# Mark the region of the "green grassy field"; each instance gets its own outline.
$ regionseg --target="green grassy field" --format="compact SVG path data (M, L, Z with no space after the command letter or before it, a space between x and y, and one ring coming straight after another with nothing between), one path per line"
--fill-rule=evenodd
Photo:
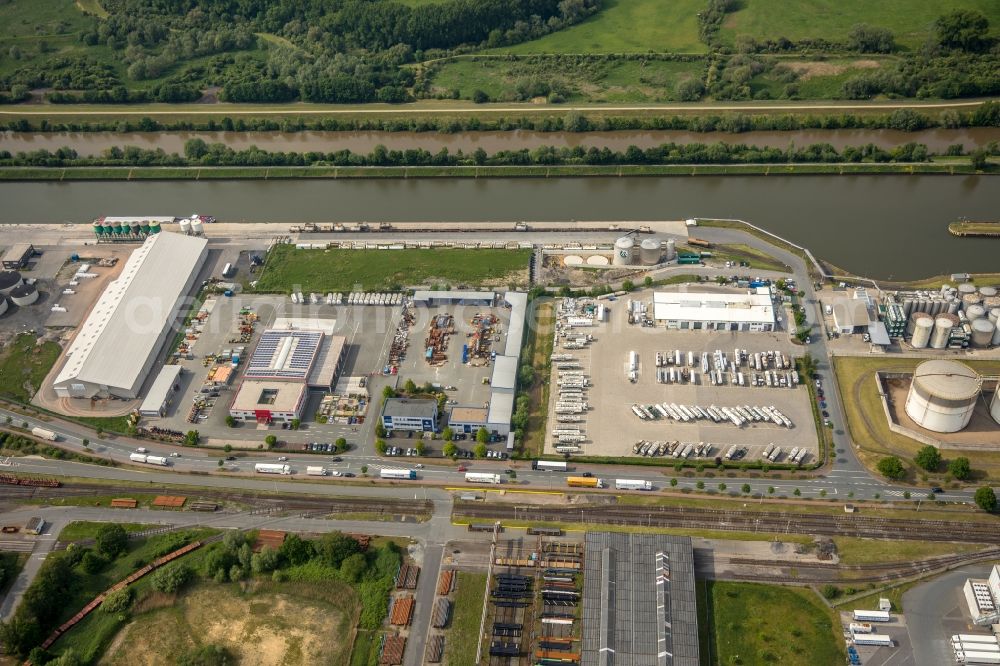
M95 538L98 531L105 523L85 521L75 521L66 525L59 534L58 537L61 541L77 541ZM143 524L139 523L123 523L116 523L120 525L128 532L138 532L156 527L156 525Z
M811 590L758 584L708 581L704 584L711 607L709 633L710 660L701 662L726 666L733 664L754 665L775 663L784 666L814 666L844 663L843 643L836 617Z
M491 100L505 102L523 100L531 96L532 89L557 91L568 102L599 102L632 103L677 101L675 92L679 84L687 79L700 78L706 65L702 59L691 62L654 60L626 60L606 61L566 56L566 57L526 60L478 59L458 59L444 64L433 77L433 89L440 91L458 90L461 99L472 99L476 89L485 92Z
M279 245L271 251L257 285L259 291L287 292L294 288L307 292L367 290L397 290L404 287L432 283L478 285L503 285L507 279L524 280L531 250L469 250L463 249L375 250L298 250L292 245Z
M486 574L459 572L456 586L454 607L446 642L444 663L448 666L474 666L477 640L479 632L486 581Z
M684 53L704 53L708 49L698 38L697 14L704 9L705 3L701 0L604 0L600 12L581 23L533 41L492 50L498 53L583 53L587 54L610 53L671 52Z
M890 68L895 61L895 57L867 57L860 59L833 58L821 60L799 59L784 59L774 68L756 76L749 82L753 95L765 90L774 99L781 98L788 85L794 86L797 91L795 95L797 99L808 100L837 99L842 97L843 86L845 82L861 73L882 68ZM790 70L798 75L796 80L790 84L780 79L783 70Z
M732 43L737 35L749 35L759 40L784 37L794 41L811 38L821 38L829 40L844 40L854 25L864 23L886 28L893 32L899 45L912 49L918 48L932 32L934 20L943 13L957 9L976 9L989 17L994 35L1000 27L1000 4L993 0L954 0L944 3L934 0L883 0L876 5L866 0L744 0L741 9L727 16L719 35L724 42Z
M881 406L874 375L876 370L911 372L921 360L916 358L891 360L865 357L836 357L834 363L843 402L845 406L848 428L853 439L859 446L858 453L862 460L873 470L879 459L889 455L897 455L907 463L923 445L916 441L890 431ZM967 454L971 459L975 481L1000 479L1000 452L977 450ZM984 374L1000 374L1000 361L964 361L971 367ZM964 454L959 451L947 451L942 455L947 460Z
M885 540L868 539L852 537L833 537L841 563L847 565L892 562L911 562L941 556L973 552L983 549L982 545L965 543Z
M48 341L40 345L36 344L36 337L28 332L17 336L14 341L0 351L0 395L26 404L38 389L60 354L61 348L56 342Z

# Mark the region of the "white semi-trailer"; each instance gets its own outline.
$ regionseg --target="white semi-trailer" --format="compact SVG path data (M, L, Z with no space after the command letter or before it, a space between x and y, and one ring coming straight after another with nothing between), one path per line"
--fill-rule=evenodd
M615 479L615 488L618 490L641 490L648 491L652 490L652 482L645 480Z
M255 465L255 473L272 474L291 475L291 469L289 465L283 464L277 464L259 463Z
M314 476L324 476L328 475L328 471L324 467L318 466L308 466L306 469L306 474Z
M135 452L130 454L130 460L134 462L164 466L168 466L168 460L166 457L151 455Z
M414 470L406 469L396 469L384 468L380 470L380 477L384 479L404 479L411 480L416 479L416 473Z
M465 481L471 483L480 483L497 485L501 483L501 478L500 474L490 473L478 473L470 472L465 474Z
M39 438L51 441L58 441L58 435L54 432L50 430L38 427L33 427L31 430L32 435Z

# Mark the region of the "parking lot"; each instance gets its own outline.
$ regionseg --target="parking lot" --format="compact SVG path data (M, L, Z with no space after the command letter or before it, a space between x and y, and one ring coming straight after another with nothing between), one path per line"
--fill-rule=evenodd
M849 663L858 665L867 664L877 664L881 666L912 666L915 662L905 617L901 614L893 614L889 622L868 623L871 629L870 633L887 636L892 640L893 646L854 645L854 637L849 627L854 622L852 611L840 612L840 617L845 641L848 647L849 655ZM867 634L858 634L860 638ZM849 652L853 649L854 655Z
M731 445L746 447L745 458L756 461L771 443L783 449L773 462L784 462L792 448L809 450L802 462L814 461L818 444L807 387L787 387L749 386L753 371L744 363L741 368L748 386L736 386L730 373L724 384L715 386L700 370L701 354L722 350L731 361L736 347L749 353L776 351L791 359L800 352L785 333L684 331L628 324L626 300L605 301L610 310L607 322L575 329L559 341L564 345L555 353L572 355L591 384L585 391L588 408L577 421L555 414L560 371L553 362L550 431L545 450L555 454L553 428L581 428L587 436L581 447L584 455L633 456L633 446L641 440L713 445L705 458L725 455ZM684 422L661 417L644 421L632 412L632 404L651 405L664 402L679 405L729 407L744 406L773 407L790 420L792 428L765 421L749 421L738 427L731 422L700 419ZM688 351L693 353L698 381L658 382L656 354L672 355L680 349L682 365L669 365L677 371L688 366ZM566 350L564 343L579 335L591 335L594 341L579 349ZM634 383L629 377L629 351L637 352L637 370ZM643 298L643 291L631 296Z

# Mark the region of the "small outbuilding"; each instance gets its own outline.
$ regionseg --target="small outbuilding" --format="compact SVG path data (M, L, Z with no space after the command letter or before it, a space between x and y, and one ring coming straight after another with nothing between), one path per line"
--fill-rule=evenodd
M31 257L35 254L35 249L31 243L19 243L10 247L4 254L2 258L3 267L8 270L17 270L23 268Z

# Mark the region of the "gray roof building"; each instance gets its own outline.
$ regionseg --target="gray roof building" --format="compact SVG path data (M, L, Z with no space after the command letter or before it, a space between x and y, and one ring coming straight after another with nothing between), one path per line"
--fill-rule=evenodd
M130 256L116 279L109 283L67 349L63 365L54 382L54 388L58 396L85 398L107 394L129 399L137 397L144 381L156 363L156 359L195 281L207 255L207 239L173 233L160 233L149 236Z
M518 366L518 356L514 356L498 355L494 360L494 367L491 376L491 384L493 391L513 392L516 386Z
M583 628L581 666L699 666L699 652L693 550L690 538L666 535L590 532L586 536L586 557L583 605Z
M183 369L181 365L165 365L161 369L149 390L139 409L140 414L144 416L162 416L171 396L175 384Z

